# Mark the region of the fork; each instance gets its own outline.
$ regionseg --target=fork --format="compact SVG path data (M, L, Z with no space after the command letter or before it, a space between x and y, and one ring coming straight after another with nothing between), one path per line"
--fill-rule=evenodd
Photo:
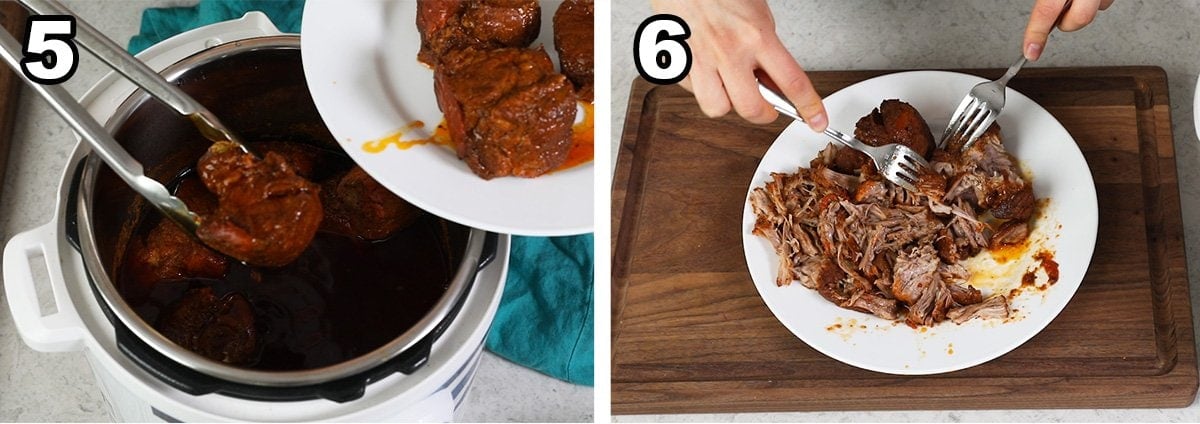
M895 143L877 147L868 145L852 137L837 130L827 127L823 133L844 145L865 154L870 157L877 170L888 180L895 184L908 190L916 192L915 184L923 173L928 173L929 165L921 155L907 146ZM760 93L777 111L800 122L804 122L794 105L781 94L774 89L765 85L760 81L758 85Z
M961 150L965 151L971 147L978 139L995 121L1003 108L1005 101L1006 84L1022 67L1027 62L1023 55L1019 60L1009 67L1005 74L997 80L981 83L973 87L954 112L938 143L939 148L944 147L951 142L961 142Z

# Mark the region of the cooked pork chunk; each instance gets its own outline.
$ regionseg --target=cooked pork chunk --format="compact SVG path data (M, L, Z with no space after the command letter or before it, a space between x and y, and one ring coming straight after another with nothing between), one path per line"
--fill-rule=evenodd
M322 184L321 201L325 208L325 217L321 224L322 230L369 240L381 240L389 237L398 231L410 225L423 215L423 211L397 196L368 175L361 167L356 166L343 174Z
M507 176L535 177L553 170L565 161L572 144L571 137L576 111L576 99L573 88L565 76L555 72L548 55L542 49L515 49L478 50L468 48L447 53L445 62L435 70L434 87L440 109L444 113L449 133L459 155L476 174L486 179Z
M573 83L581 100L589 102L593 101L594 55L594 5L592 0L566 0L558 8L553 18L555 48L559 54L561 70Z
M451 51L468 47L487 49L506 47L526 47L536 38L540 29L541 8L537 0L419 0L417 4L417 27L422 41L418 59L431 67L437 65L445 54Z
M1021 243L1028 238L1029 232L1028 222L1017 220L1011 220L1001 225L991 237L990 246L995 248L1007 245L1013 245Z
M218 296L211 287L192 288L166 312L156 327L169 339L181 346L211 359L231 364L244 364L250 362L257 351L258 338L253 310L246 298L240 294L231 292Z
M267 152L261 160L241 150L237 145L230 142L220 142L214 144L199 160L197 167L201 180L218 199L218 206L211 214L203 215L195 235L208 246L229 256L253 265L278 267L291 262L307 248L315 235L323 216L317 185L299 176L283 157L273 152Z
M948 312L947 316L957 324L961 324L969 320L976 318L984 319L1007 318L1010 314L1010 310L1007 298L1002 295L995 295L990 297L985 301L953 309Z
M871 146L879 146L896 143L907 146L928 159L935 145L931 131L917 110L907 103L897 100L885 100L879 107L858 121L854 134L857 139ZM849 149L842 149L838 153L834 168L843 172L851 172L870 162L869 158L862 153Z

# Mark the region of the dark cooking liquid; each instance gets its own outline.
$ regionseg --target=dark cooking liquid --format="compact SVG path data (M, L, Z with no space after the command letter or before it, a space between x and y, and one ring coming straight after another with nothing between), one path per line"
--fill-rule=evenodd
M148 293L138 293L131 278L118 270L118 285L124 298L145 321L153 323L192 287L210 286L218 297L230 292L241 293L252 305L258 337L258 351L247 367L265 370L295 370L316 368L345 361L371 351L396 338L423 317L444 293L455 271L457 259L449 250L447 223L427 213L411 226L382 241L373 242L326 232L319 232L309 247L296 261L281 268L250 267L231 259L228 271L224 279L191 279L164 281L155 284ZM133 237L144 237L154 225L141 225Z

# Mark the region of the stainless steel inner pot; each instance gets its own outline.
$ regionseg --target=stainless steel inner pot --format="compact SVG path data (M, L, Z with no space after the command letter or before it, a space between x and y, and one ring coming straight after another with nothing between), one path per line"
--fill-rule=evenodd
M478 229L462 227L460 244L463 248L457 270L444 295L418 323L392 341L371 352L331 366L297 371L261 371L223 364L177 346L139 317L120 295L113 281L133 220L144 203L95 156L88 157L82 170L77 196L77 222L81 252L96 292L115 318L139 340L176 363L207 376L239 384L271 388L291 388L316 385L367 373L388 363L444 326L466 295L478 269L490 259L484 241L495 236ZM336 144L321 121L305 85L299 55L300 37L284 35L253 38L208 48L166 68L161 74L174 83L188 76L182 88L221 117L226 124L247 139L258 137L307 137L314 143ZM128 97L107 122L107 129L114 134L127 125L142 125L149 133L173 136L118 141L145 166L147 175L165 183L175 176L171 173L196 160L209 145L184 117L166 117L170 111L140 91ZM278 55L294 55L294 66L281 66ZM384 317L364 317L364 319L388 319ZM236 62L238 66L221 66Z

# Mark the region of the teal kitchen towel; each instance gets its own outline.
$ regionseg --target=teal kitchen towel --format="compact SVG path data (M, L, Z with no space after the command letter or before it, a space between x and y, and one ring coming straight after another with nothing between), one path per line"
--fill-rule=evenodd
M592 234L564 237L513 237L510 267L501 304L487 341L488 349L501 356L555 377L578 384L593 385L594 341L593 275L594 243Z
M487 340L487 348L498 355L551 376L577 384L593 385L594 317L593 303L594 281L593 274L594 242L592 233L578 236L547 238L513 236L508 277L501 304ZM142 17L141 32L130 40L129 50L135 54L154 44L179 33L212 23L239 18L249 11L263 11L282 32L299 33L304 0L202 0L196 6L175 8L153 8L145 10Z
M154 44L180 33L209 24L239 18L249 11L259 11L265 13L282 33L299 33L304 0L202 0L196 6L169 8L148 8L143 12L140 33L131 38L128 49L131 53L136 54Z

